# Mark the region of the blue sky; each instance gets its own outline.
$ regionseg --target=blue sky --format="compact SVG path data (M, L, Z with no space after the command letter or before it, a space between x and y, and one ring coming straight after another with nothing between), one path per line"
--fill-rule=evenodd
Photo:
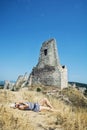
M55 38L57 42L58 54L60 59L60 63L67 66L68 72L68 80L70 81L74 81L83 83L87 83L87 53L86 55L87 47L87 0L0 0L0 80L15 80L17 79L19 75L24 75L25 71L26 72L30 73L33 67L37 64L39 56L41 46L44 41L49 39L51 38Z

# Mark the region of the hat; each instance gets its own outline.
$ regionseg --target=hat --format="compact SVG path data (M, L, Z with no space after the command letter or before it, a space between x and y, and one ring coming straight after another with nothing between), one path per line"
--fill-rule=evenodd
M16 108L16 104L14 103L13 103L9 106L12 108Z

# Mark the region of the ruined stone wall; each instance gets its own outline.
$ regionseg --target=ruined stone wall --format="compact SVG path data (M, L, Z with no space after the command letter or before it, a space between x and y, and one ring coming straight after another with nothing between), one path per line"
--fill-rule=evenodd
M40 55L39 60L37 66L39 68L44 68L45 65L53 66L57 66L59 64L59 60L57 52L56 41L53 39L50 40L43 43L40 51Z
M64 66L62 67L61 76L61 89L66 88L68 85L68 79L67 70L66 66Z
M60 89L68 87L67 86L67 81L68 83L67 74L67 68L65 66L61 66L60 62L59 61L58 53L56 45L56 43L55 39L51 39L47 41L45 41L42 45L42 46L40 50L40 54L38 62L36 66L36 67L33 68L28 80L28 81L30 85L35 84L42 84L46 86L56 86L60 88Z
M35 68L33 69L32 74L32 84L41 84L49 86L60 86L61 85L60 82L60 74L59 70L56 70L56 68L52 66L46 66L43 68L38 68L40 69Z

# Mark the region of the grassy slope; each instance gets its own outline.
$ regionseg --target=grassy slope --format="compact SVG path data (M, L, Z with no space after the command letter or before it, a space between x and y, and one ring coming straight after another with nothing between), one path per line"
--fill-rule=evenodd
M43 88L40 93L35 91L38 89L33 87L33 90L23 89L17 92L13 92L8 90L0 90L0 130L39 130L86 130L87 128L87 111L84 106L86 106L87 104L87 99L84 98L84 97L78 90L69 88L70 89L66 89L56 94L60 94L60 93L68 97L72 103L72 105L67 105L64 101L60 100L54 95L49 95L47 96L46 93L47 89ZM9 107L9 105L10 103L22 100L24 100L36 102L43 98L43 97L47 97L48 98L55 109L59 110L59 112L48 112L46 111L37 113L29 111L21 111L17 109L13 109ZM42 93L42 90L45 91L45 94ZM50 90L53 91L53 89ZM80 107L77 107L78 106Z

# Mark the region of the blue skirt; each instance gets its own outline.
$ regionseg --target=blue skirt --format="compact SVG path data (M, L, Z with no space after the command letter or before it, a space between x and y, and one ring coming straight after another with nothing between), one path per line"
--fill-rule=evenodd
M35 112L39 112L40 110L40 105L38 103L26 102L27 103L29 107L24 110L31 110Z

